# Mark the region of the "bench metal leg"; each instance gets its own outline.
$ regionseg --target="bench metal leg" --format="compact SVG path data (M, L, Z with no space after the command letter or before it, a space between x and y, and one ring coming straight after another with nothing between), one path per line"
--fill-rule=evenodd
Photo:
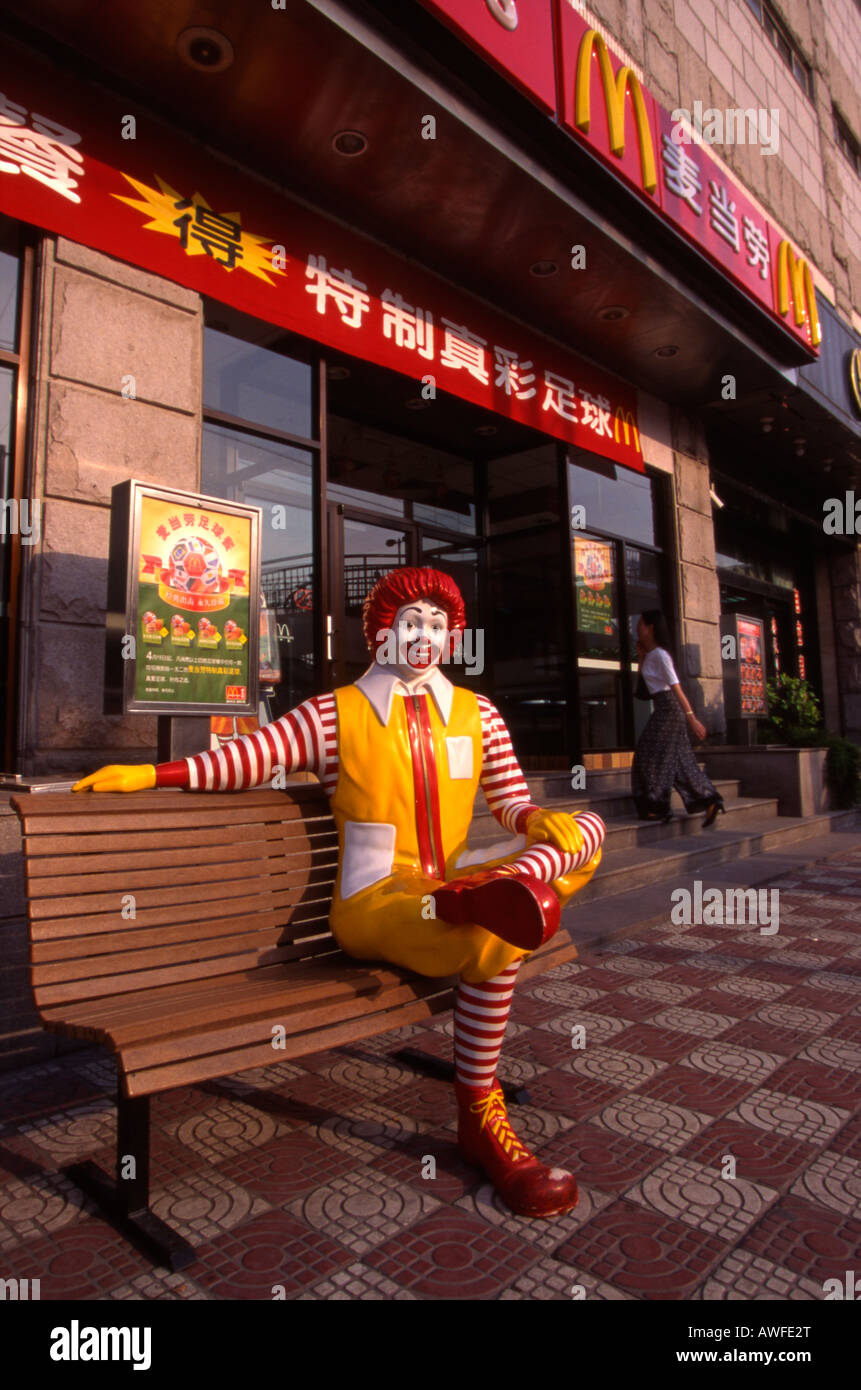
M150 1115L149 1096L128 1098L117 1092L117 1122L116 1179L112 1179L91 1160L73 1165L64 1170L68 1177L88 1195L135 1247L154 1261L175 1271L186 1267L195 1260L195 1249L149 1209Z
M417 1049L404 1048L390 1054L395 1060L426 1075L453 1082L455 1078L455 1068L453 1063ZM532 1103L528 1090L513 1084L497 1082L503 1092L506 1103L525 1105Z

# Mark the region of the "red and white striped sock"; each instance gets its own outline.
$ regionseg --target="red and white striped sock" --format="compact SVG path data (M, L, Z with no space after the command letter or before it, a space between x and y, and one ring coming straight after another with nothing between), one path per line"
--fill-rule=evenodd
M564 876L581 867L592 859L602 845L605 835L604 821L593 813L585 812L577 816L576 823L584 838L583 848L576 854L566 853L549 844L538 842L509 862L510 867L523 875L535 877L547 883Z
M478 1088L487 1088L493 1082L508 1018L516 976L521 964L519 959L491 980L475 984L461 981L457 994L454 1015L454 1032L456 1079L462 1084Z

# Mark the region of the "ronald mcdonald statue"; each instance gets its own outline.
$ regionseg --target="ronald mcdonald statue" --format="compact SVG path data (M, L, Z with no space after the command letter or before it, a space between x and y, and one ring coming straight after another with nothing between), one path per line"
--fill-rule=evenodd
M389 962L429 977L460 976L454 1019L458 1140L463 1157L483 1170L512 1212L544 1218L571 1210L579 1198L574 1175L541 1163L514 1134L495 1076L520 961L557 932L562 906L592 877L600 860L605 825L597 815L545 811L532 803L506 727L490 699L453 685L439 668L460 644L465 624L464 601L453 579L435 569L406 567L391 571L378 581L364 603L363 626L373 661L356 683L310 699L276 721L217 749L159 766L108 766L76 783L75 789L112 792L176 786L209 791L246 789L271 781L279 769L316 773L329 797L339 839L339 865L330 920L332 931L344 951L356 958ZM509 838L482 851L467 849L467 837L478 787Z

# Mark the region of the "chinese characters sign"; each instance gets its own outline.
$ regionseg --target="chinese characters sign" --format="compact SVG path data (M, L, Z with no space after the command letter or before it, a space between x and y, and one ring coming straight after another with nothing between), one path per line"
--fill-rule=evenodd
M700 143L683 144L669 114L611 50L603 34L590 26L573 0L422 0L426 7L438 15L542 107L555 112L559 122L575 138L582 141L638 195L691 241L809 350L817 350L821 336L809 268ZM560 77L555 93L550 61L555 52Z
M117 655L113 648L122 625L122 690L125 711L197 713L256 712L257 640L259 607L257 571L259 510L187 494L167 492L131 482L113 488L108 633L108 670L116 669ZM124 594L124 612L121 624L115 616Z
M643 473L635 391L630 386L352 230L272 190L148 118L131 142L119 138L124 110L107 95L67 77L60 87L34 56L7 46L0 56L0 210L157 273L261 319L412 378L418 394L424 379L431 377L436 388Z

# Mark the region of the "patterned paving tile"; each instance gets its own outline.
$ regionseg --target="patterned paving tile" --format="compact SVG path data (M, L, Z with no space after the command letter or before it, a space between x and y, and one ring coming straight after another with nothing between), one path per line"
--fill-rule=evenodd
M519 1239L489 1227L477 1218L446 1208L433 1213L371 1252L366 1261L400 1286L428 1299L491 1299L497 1297L512 1280L536 1262L536 1252Z
M137 1276L125 1284L120 1285L112 1290L109 1296L110 1300L131 1301L169 1300L174 1301L210 1301L211 1295L194 1285L183 1272L170 1272L165 1269L156 1268L146 1274Z
M593 1011L599 1014L609 1011L613 1014L633 1022L651 1021L662 1007L661 1002L653 998L638 998L632 995L626 990L622 989L599 1001L585 1006L583 1022L587 1021L586 1016Z
M837 1152L844 1154L854 1159L861 1160L861 1113L856 1113L829 1141L828 1147L830 1151Z
M823 1065L796 1057L787 1061L767 1078L765 1086L776 1091L787 1092L804 1099L813 1100L851 1110L856 1105L861 1102L861 1073L838 1067Z
M21 1125L19 1133L50 1156L59 1165L72 1163L90 1155L92 1151L115 1141L116 1125L116 1108L113 1100L104 1100L85 1105L68 1114L59 1114Z
M468 1163L460 1155L455 1132L450 1130L423 1133L378 1154L373 1161L373 1171L397 1183L408 1184L423 1192L429 1192L437 1202L453 1204L461 1197L477 1189L483 1179L482 1171Z
M728 996L740 996L741 998L762 1003L778 1000L793 987L785 983L759 979L751 975L745 975L722 980L715 985L715 991Z
M270 1209L267 1202L232 1181L215 1166L188 1173L183 1177L152 1193L151 1210L175 1230L192 1246L219 1239L220 1235Z
M94 1207L63 1173L36 1173L24 1181L13 1179L0 1186L0 1250L6 1260L9 1251L23 1242L35 1240L42 1234L56 1231L70 1224L84 1220L93 1213Z
M748 1095L755 1083L728 1077L725 1073L711 1073L679 1062L668 1067L639 1086L638 1094L712 1116L722 1115L732 1106Z
M150 1272L151 1264L103 1221L94 1219L78 1224L68 1225L19 1246L12 1254L5 1268L5 1277L41 1279L40 1295L42 1300L75 1300L110 1295L114 1289Z
M695 1009L679 1006L665 1009L655 1015L651 1021L656 1025L674 1031L691 1033L698 1039L718 1037L738 1021L730 1015L703 1012Z
M727 1179L718 1171L691 1160L677 1156L661 1164L623 1195L626 1199L637 1202L664 1216L693 1226L700 1231L715 1235L728 1242L736 1240L746 1231L778 1195L775 1190L738 1177Z
M606 1046L577 1052L565 1066L564 1070L597 1083L612 1086L618 1091L631 1090L657 1075L668 1064L638 1055L629 1051L617 1050Z
M197 1251L197 1261L185 1271L202 1288L218 1299L258 1299L271 1300L279 1295L282 1287L287 1298L297 1295L321 1279L332 1275L352 1261L349 1251L322 1233L312 1230L283 1212L260 1214L237 1230L227 1232Z
M725 1169L727 1158L733 1158L737 1177L781 1191L810 1163L817 1152L816 1144L778 1135L731 1119L719 1119L685 1145L679 1152L679 1158L691 1159L718 1169Z
M571 1034L552 1033L540 1027L529 1031L527 1036L522 1035L509 1042L507 1034L504 1049L504 1053L506 1064L516 1059L523 1059L534 1065L550 1068L562 1067L570 1058L572 1050L571 1043ZM589 1016L584 1014L580 1020L587 1031L587 1039L589 1035Z
M251 1147L256 1147L269 1143L275 1137L286 1133L286 1127L277 1123L270 1115L236 1101L225 1101L210 1108L204 1114L191 1116L169 1130L179 1143L196 1152L209 1163L216 1164Z
M590 1012L566 1013L542 1023L538 1027L549 1032L564 1034L570 1040L574 1026L584 1027L587 1045L608 1041L622 1031L629 1027L629 1020L605 1014Z
M728 1117L778 1134L822 1144L844 1123L849 1114L847 1110L803 1099L794 1095L764 1088L751 1093Z
M708 1123L711 1117L704 1113L673 1105L635 1092L609 1103L595 1118L595 1123L612 1131L654 1146L668 1152L675 1152Z
M788 1301L821 1299L823 1295L821 1284L786 1269L748 1251L734 1249L712 1270L695 1297L705 1300L752 1301Z
M808 1169L797 1178L791 1189L792 1193L813 1202L850 1216L861 1214L861 1162L837 1153L826 1151L815 1159Z
M714 986L695 992L687 1003L693 1011L732 1017L735 1022L749 1016L760 1006L761 1001L748 997L722 992L717 981Z
M355 1109L351 1115L331 1117L313 1129L313 1134L323 1142L350 1156L359 1164L373 1164L376 1155L403 1142L429 1126L407 1115L397 1114L378 1104L366 1104Z
M682 984L661 979L647 979L630 984L621 992L629 997L656 1001L663 1004L681 1004L699 992L696 986Z
M612 1193L624 1191L637 1179L660 1162L663 1155L652 1145L642 1143L634 1138L615 1133L598 1125L594 1118L589 1122L576 1125L550 1143L542 1154L542 1162L557 1164L572 1172L593 1190Z
M782 1064L784 1059L781 1054L761 1051L741 1047L726 1040L725 1036L712 1042L704 1043L691 1049L683 1063L701 1071L734 1078L738 1081L753 1084L761 1082Z
M567 981L553 981L547 984L536 983L532 986L531 995L535 1000L557 1005L556 1010L579 1008L604 997L606 992L604 989L582 985L576 979Z
M825 1279L837 1278L842 1281L847 1270L857 1269L858 1252L861 1247L861 1218L848 1216L792 1195L781 1197L742 1239L740 1249L765 1258L797 1275L804 1276L822 1286Z
M529 1093L532 1103L540 1108L560 1113L575 1121L582 1119L600 1110L620 1093L620 1088L614 1084L590 1080L583 1076L564 1069L551 1069L544 1072L529 1085Z
M417 1301L415 1295L402 1288L382 1274L359 1260L320 1280L311 1289L299 1295L298 1301Z
M651 1211L634 1202L619 1199L600 1212L557 1250L555 1258L576 1263L577 1267L635 1297L664 1300L687 1299L712 1266L727 1252L727 1244L715 1236Z
M43 1066L36 1066L0 1075L0 1113L5 1121L19 1123L29 1116L41 1115L83 1103L101 1096L106 1089L113 1093L115 1089L115 1072L107 1086L66 1066L51 1064Z
M601 968L626 977L640 977L645 978L659 974L665 968L662 964L639 955L622 955L604 962Z
M511 1212L489 1184L483 1184L478 1191L459 1200L456 1207L481 1220L492 1228L523 1240L545 1252L550 1252L569 1236L574 1227L584 1224L599 1210L611 1201L611 1196L578 1182L579 1199L576 1207L563 1215L546 1219L522 1217Z
M223 1161L218 1167L222 1176L262 1198L272 1206L282 1207L313 1188L350 1171L355 1165L352 1157L303 1133L281 1136L273 1143L247 1150Z
M810 977L817 984L795 986L784 995L781 1002L790 1007L797 1007L841 1015L850 1013L858 996L852 993L840 993L836 990L819 987L820 977L815 975Z
M373 1168L357 1167L349 1173L332 1179L289 1205L288 1214L347 1248L354 1256L363 1257L371 1250L438 1209L439 1205L429 1190L421 1193L411 1186L394 1184L389 1178L381 1178Z
M785 1056L795 1055L809 1039L809 1035L796 1034L784 1028L775 1028L753 1018L747 1017L738 1021L722 1035L721 1041L725 1043L737 1044L753 1050L777 1052Z
M592 1301L630 1301L632 1296L584 1272L573 1265L563 1263L554 1258L547 1257L534 1264L499 1295L500 1301L528 1300L565 1301L588 1299Z
M649 1023L642 1023L628 1028L614 1039L614 1047L623 1050L632 1051L638 1054L669 1062L678 1060L689 1052L693 1044L691 1035L656 1026Z

